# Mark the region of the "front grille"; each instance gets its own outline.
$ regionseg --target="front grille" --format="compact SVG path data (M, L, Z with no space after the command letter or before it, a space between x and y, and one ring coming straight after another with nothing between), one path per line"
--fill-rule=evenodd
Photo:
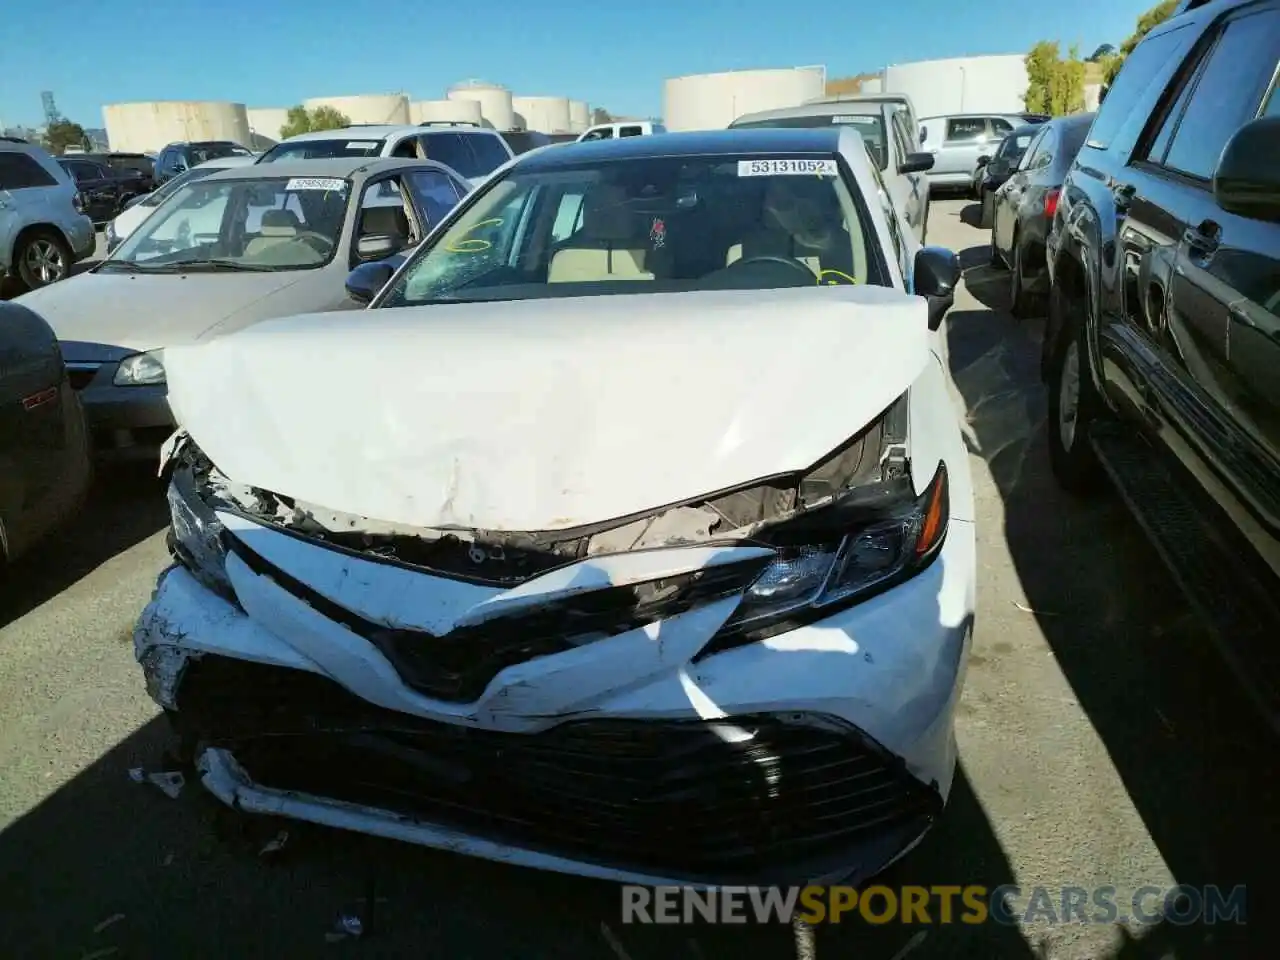
M96 366L87 366L68 367L67 370L69 382L73 389L78 391L83 389L89 385L95 377L99 368Z
M319 612L374 644L389 660L407 685L435 699L463 703L476 701L495 676L504 669L537 657L556 654L580 645L641 627L742 592L768 558L708 568L658 581L588 591L545 604L516 615L503 616L437 636L419 630L391 629L363 618L333 602L267 561L237 538L231 536L228 547L256 573L271 578L277 585L308 603Z
M594 720L572 721L538 734L498 733L427 721L374 707L328 679L296 671L208 656L189 665L179 696L179 720L204 740L231 748L247 773L261 786L298 791L364 804L519 846L671 878L805 879L822 875L823 864L849 864L850 852L890 842L881 864L929 824L941 806L936 793L907 774L895 759L838 721L796 714L732 717L720 731L713 722ZM750 740L734 742L734 730L752 731Z

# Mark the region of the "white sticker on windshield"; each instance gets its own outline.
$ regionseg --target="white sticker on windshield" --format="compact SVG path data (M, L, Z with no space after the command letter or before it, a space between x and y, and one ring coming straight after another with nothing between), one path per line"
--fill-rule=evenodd
M346 181L340 178L304 178L291 178L286 185L286 191L306 190L341 191L346 189Z
M832 124L876 125L879 122L877 117L862 115L841 115L832 117Z
M349 150L370 149L377 147L377 141L353 141L345 143L345 149Z
M778 159L776 160L743 160L738 162L738 177L785 175L838 176L838 168L835 159Z

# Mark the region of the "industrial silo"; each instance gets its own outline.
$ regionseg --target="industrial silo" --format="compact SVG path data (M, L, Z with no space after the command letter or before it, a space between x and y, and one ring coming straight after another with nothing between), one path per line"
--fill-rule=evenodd
M246 112L252 143L246 145L257 151L264 151L282 140L281 130L288 120L288 108L265 107L265 108L248 108Z
M245 104L215 101L158 101L111 104L103 106L104 121L111 150L127 152L156 152L171 142L217 140L232 141L246 147L251 146L251 137Z
M585 132L590 126L590 108L587 102L578 100L569 100L569 132L578 133Z
M409 124L409 110L407 97L402 94L386 94L312 98L304 101L304 105L309 112L323 106L331 107L348 118L352 124Z
M447 91L447 99L452 100L472 100L480 103L482 117L488 127L501 131L509 131L515 129L511 91L498 85L476 80L470 80L455 85Z
M430 122L462 122L480 125L482 121L481 105L478 101L460 99L454 100L444 99L411 102L410 107L410 121L415 124Z
M570 132L570 102L567 98L539 96L515 96L512 101L514 113L523 119L523 124L517 123L522 129L548 134Z
M822 66L746 70L671 78L664 83L664 121L667 129L674 131L724 128L741 115L758 111L799 105L825 94L826 69Z
M1025 110L1023 97L1029 84L1023 54L1010 54L946 59L891 65L884 70L884 88L886 92L907 94L911 99L918 118L968 112L985 113L1016 113Z

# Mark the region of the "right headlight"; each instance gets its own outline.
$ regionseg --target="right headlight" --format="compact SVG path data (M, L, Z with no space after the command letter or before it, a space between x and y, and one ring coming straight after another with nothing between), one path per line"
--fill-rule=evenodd
M166 385L166 376L163 360L164 350L158 350L135 354L126 357L119 363L113 378L113 383L118 386Z

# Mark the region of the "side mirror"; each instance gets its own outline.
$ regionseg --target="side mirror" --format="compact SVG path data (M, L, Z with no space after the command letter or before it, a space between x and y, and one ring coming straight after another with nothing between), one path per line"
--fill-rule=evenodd
M899 172L904 174L929 171L934 166L935 158L934 154L923 152L914 152L906 155L899 167Z
M976 163L977 167L982 167L987 165L990 162L991 158L990 156L985 154L978 157Z
M398 264L384 261L376 261L359 265L349 273L345 285L348 296L356 302L366 304L370 302L392 277Z
M1251 122L1240 128L1228 142L1221 156L1213 178L1213 192L1216 202L1225 211L1256 220L1280 222L1280 116L1269 116Z
M914 293L928 300L928 329L936 331L941 325L943 318L954 302L955 289L961 277L960 258L951 250L936 246L925 246L918 250L914 262L913 279Z
M356 252L358 258L363 261L380 260L399 252L401 245L396 237L389 235L369 235L358 238Z

